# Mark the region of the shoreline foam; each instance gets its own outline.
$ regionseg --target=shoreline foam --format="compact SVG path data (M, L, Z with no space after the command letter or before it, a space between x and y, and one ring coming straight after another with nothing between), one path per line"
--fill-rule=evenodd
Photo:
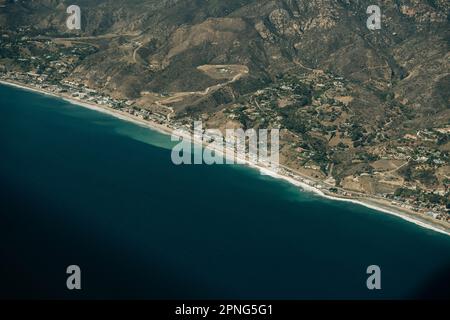
M334 201L346 202L363 206L367 208L397 217L426 229L450 236L450 232L442 229L412 216L405 212L397 212L392 208L386 208L378 204L369 203L359 200L331 196L319 189L311 186L305 183L280 174L269 169L253 163L247 160L241 159L245 165L257 170L266 175L279 180L283 180L307 192L313 193L321 197ZM148 121L141 121L127 114L102 106L81 101L54 93L13 82L9 82L4 80L0 80L0 84L11 86L21 89L26 90L60 99L75 105L106 114L110 115L121 120L133 123L166 135L172 135L173 129ZM202 144L201 142L193 140L196 144Z

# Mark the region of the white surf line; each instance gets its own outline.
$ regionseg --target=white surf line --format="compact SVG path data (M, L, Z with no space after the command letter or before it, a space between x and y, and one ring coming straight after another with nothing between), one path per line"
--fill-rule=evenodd
M422 221L414 218L405 213L400 213L372 204L357 200L345 198L335 197L325 194L323 191L308 184L278 173L266 167L261 166L246 159L240 158L236 154L235 157L244 163L243 164L258 170L268 176L270 176L276 179L283 180L297 187L301 188L305 191L314 193L324 198L334 201L346 202L359 205L397 217L426 229L450 236L450 232L444 230ZM219 153L224 157L229 157L227 150L230 148L224 148L225 154L219 150L216 149L212 146L207 146L211 149ZM189 136L192 141L198 145L204 145L204 143Z
M284 180L307 191L313 192L321 197L335 201L349 202L349 203L361 205L368 208L395 216L407 221L415 224L424 228L450 236L450 232L447 231L434 226L430 224L414 218L410 216L405 213L401 213L390 210L386 208L380 207L374 204L370 204L363 201L345 198L335 197L328 195L324 193L320 190L300 181L291 178L274 172L266 168L262 168L256 165L250 165L258 169L264 170L266 175L272 176L273 178L280 179Z
M304 190L312 192L322 197L335 201L341 201L361 205L368 208L395 216L424 228L450 236L450 232L446 231L427 223L409 216L405 213L400 213L360 201L346 198L332 197L334 196L327 195L320 190L305 183L277 173L267 168L251 162L245 159L238 159L243 161L243 164L263 172L267 175L277 179L284 180L295 186L300 187ZM111 111L103 107L90 104L79 101L66 98L59 95L41 90L19 85L18 84L0 80L0 83L43 94L62 99L72 104L110 115L119 119L133 123L158 132L168 136L173 129L169 128L166 130L160 129L150 123L131 118L131 116L125 114L121 114L116 111ZM195 144L204 146L204 143L194 139L190 135L190 138ZM212 150L220 152L219 150L214 149Z

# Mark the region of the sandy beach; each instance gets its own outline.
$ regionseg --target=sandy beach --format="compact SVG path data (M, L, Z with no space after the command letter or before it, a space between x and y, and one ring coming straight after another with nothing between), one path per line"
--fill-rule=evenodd
M311 192L324 198L336 201L342 201L364 206L371 209L398 217L404 220L424 228L450 236L450 229L444 223L440 223L429 217L403 208L395 207L387 201L369 197L362 199L355 199L340 197L331 194L285 175L283 175L268 168L244 159L239 159L240 161L253 168L258 170L263 174L286 181L307 192ZM65 100L72 104L110 115L122 120L131 122L166 135L171 135L174 130L166 126L146 120L142 120L127 113L112 109L105 106L89 103L71 97L65 94L57 94L15 82L0 80L1 84L27 90ZM200 145L205 143L193 139L193 142Z

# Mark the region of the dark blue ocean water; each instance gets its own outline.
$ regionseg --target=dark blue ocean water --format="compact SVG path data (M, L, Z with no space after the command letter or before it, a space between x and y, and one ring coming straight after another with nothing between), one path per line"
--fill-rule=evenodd
M307 298L393 298L448 297L450 278L450 237L427 230L394 217L356 205L323 199L245 167L229 166L174 166L170 158L170 139L156 132L56 99L0 85L0 298L151 298L158 299L235 298ZM82 268L82 291L70 292L66 289L66 267L73 264ZM381 266L382 291L369 291L366 287L366 267L373 264Z

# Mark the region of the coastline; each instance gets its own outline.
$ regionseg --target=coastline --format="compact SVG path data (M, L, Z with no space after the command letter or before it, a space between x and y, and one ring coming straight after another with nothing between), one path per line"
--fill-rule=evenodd
M266 175L278 179L283 180L296 186L307 192L311 192L319 196L330 200L347 202L359 205L381 212L398 217L406 221L427 229L450 236L450 229L426 217L403 208L396 207L387 203L383 203L379 200L368 197L361 199L355 199L336 196L310 185L274 171L268 168L244 159L239 159L246 165L257 170ZM161 133L165 135L170 135L175 131L171 128L151 121L139 119L127 113L112 109L108 107L79 100L73 98L68 95L54 93L16 82L0 80L0 84L10 86L24 90L26 90L60 99L75 105L99 112L107 114L122 120L130 122ZM202 141L192 140L197 144L203 144Z
M443 234L450 236L450 232L439 227L431 223L432 222L428 223L405 212L400 212L405 210L399 208L397 213L396 209L391 206L383 206L382 204L365 202L364 200L359 200L348 198L338 197L330 195L325 193L321 190L304 183L283 175L278 174L271 171L267 169L266 174L271 176L277 179L281 179L286 181L296 186L301 188L306 191L314 193L321 197L334 201L346 202L363 206L370 209L385 213L390 215L395 216L421 227L427 229ZM253 166L256 168L261 169L259 166Z
M127 113L116 110L99 105L78 100L62 94L57 94L43 90L42 90L14 82L4 81L6 80L0 80L0 84L14 87L19 89L26 90L60 99L75 105L106 114L113 116L117 118L125 121L132 122L167 135L167 134L171 134L173 130L165 126L155 123L148 121L141 120L131 116Z

